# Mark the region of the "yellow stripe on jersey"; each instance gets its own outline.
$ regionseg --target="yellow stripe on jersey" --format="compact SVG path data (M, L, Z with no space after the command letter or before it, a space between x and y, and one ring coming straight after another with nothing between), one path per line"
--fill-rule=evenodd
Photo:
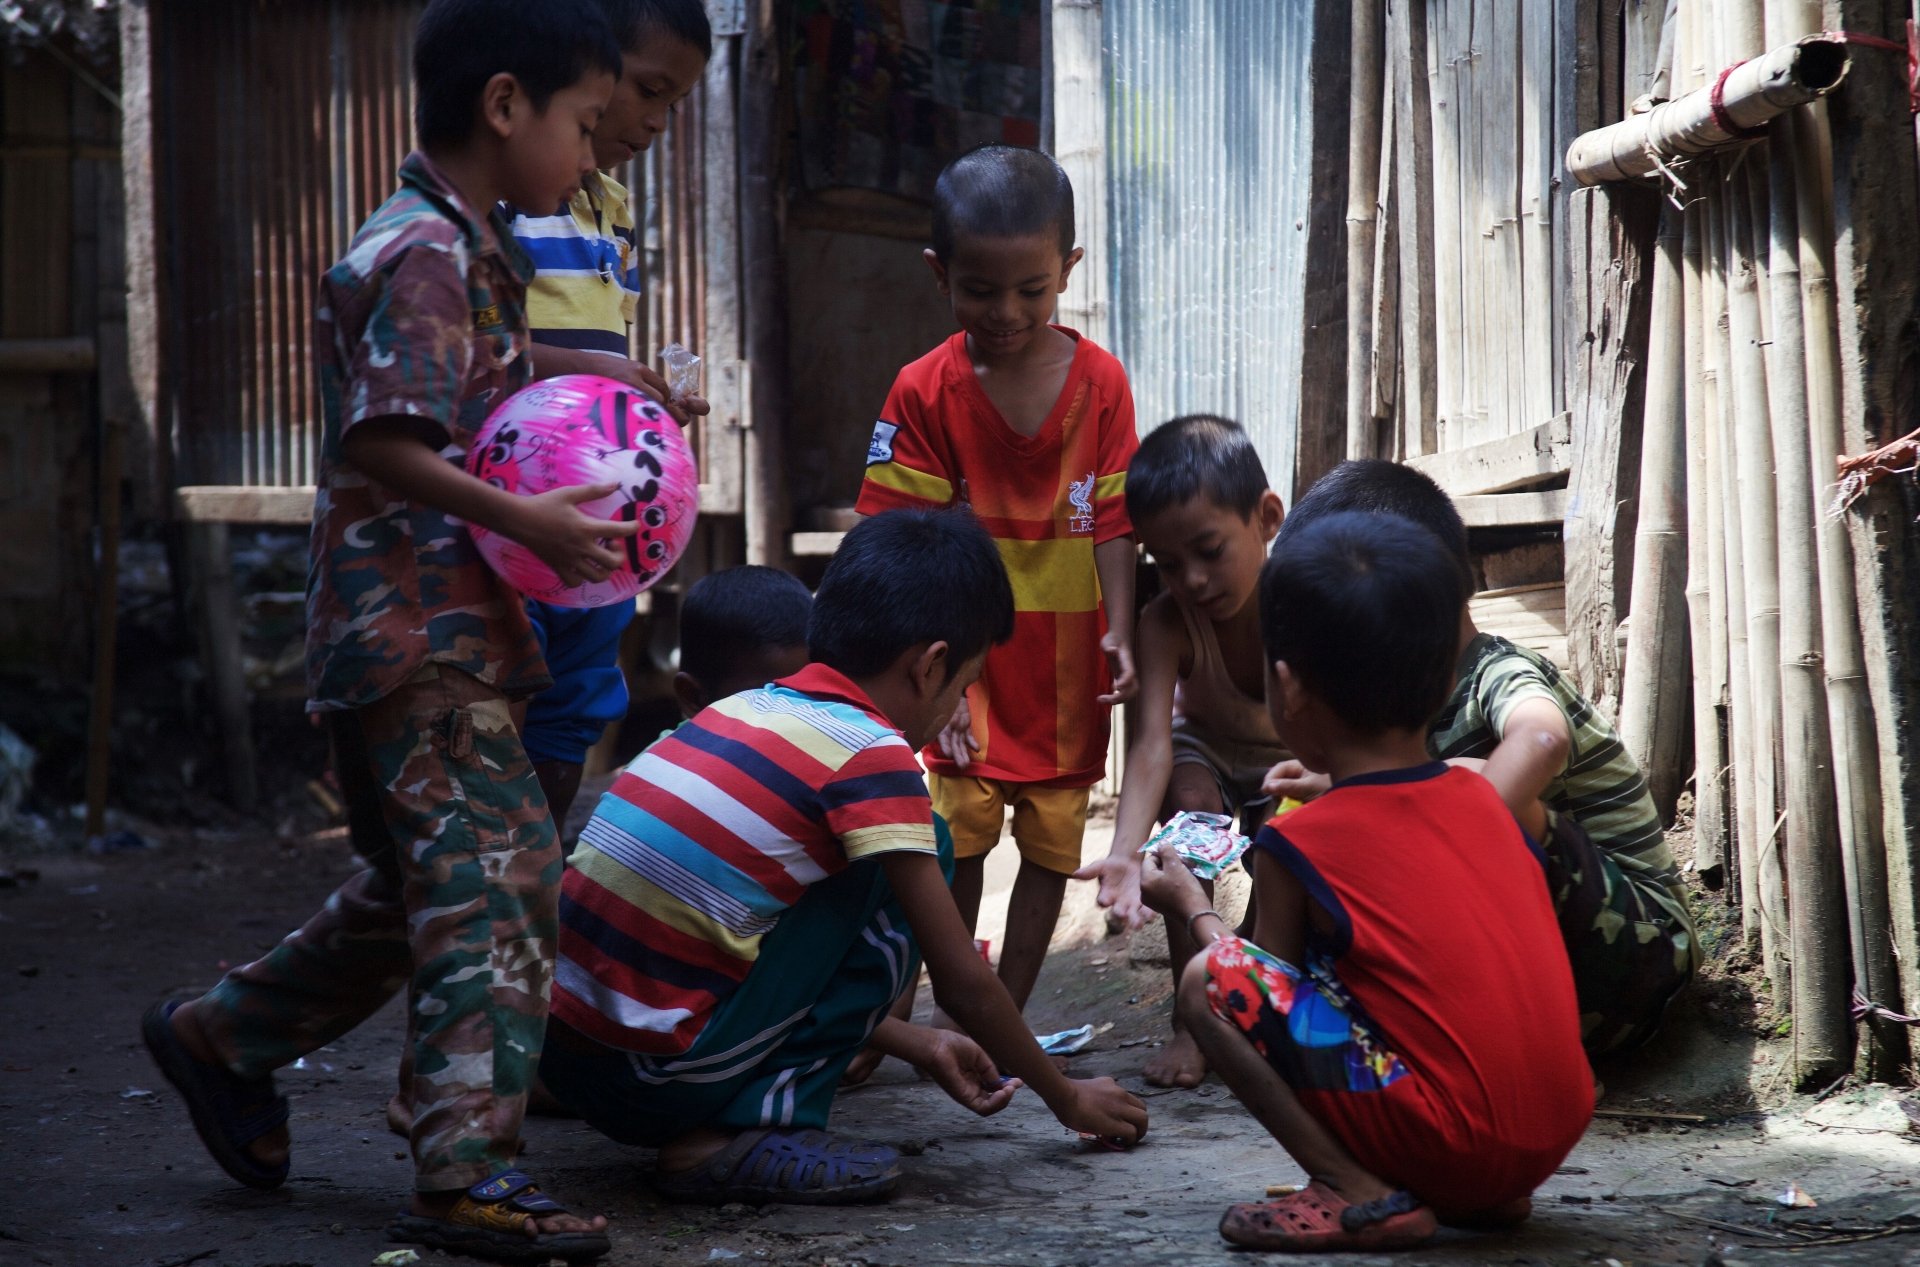
M1099 477L1095 482L1094 495L1096 501L1124 495L1126 484L1126 473L1123 471Z
M1091 537L1076 537L1034 541L1007 539L995 539L1012 583L1016 612L1089 612L1100 607L1100 593Z
M915 470L895 461L867 467L866 479L873 483L904 495L939 505L944 505L952 501L952 486L948 481L937 476Z
M721 922L710 919L678 897L668 893L618 861L602 853L588 842L582 841L566 865L582 872L596 884L655 919L689 936L713 945L729 955L751 963L757 956L762 934L738 938Z

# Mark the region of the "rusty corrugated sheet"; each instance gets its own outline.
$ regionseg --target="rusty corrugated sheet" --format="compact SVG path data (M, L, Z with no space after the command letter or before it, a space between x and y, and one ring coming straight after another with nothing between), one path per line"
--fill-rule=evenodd
M178 484L282 487L313 483L321 416L312 335L317 283L363 220L393 191L396 169L412 147L411 37L421 0L337 0L299 4L237 1L155 4L156 111L166 144L158 180L166 375ZM633 191L646 249L647 294L635 329L635 353L649 359L667 341L701 350L704 280L698 91L677 113L670 135L623 173Z

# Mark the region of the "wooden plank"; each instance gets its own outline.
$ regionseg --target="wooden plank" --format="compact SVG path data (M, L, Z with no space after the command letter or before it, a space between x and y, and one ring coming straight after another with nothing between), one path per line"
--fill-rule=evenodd
M1536 492L1518 492L1457 497L1453 499L1464 523L1470 528L1504 528L1558 524L1566 518L1571 501L1568 489Z
M1345 456L1346 315L1346 251L1343 215L1349 135L1350 26L1341 5L1315 5L1311 75L1312 151L1311 189L1307 220L1302 315L1303 322L1299 422L1291 492L1294 500Z
M1650 191L1613 187L1575 192L1571 199L1575 286L1563 337L1572 364L1571 469L1565 520L1570 655L1575 683L1607 716L1614 716L1621 686L1617 625L1628 604L1637 503L1644 367L1650 311L1651 265L1659 199Z
M779 171L782 136L779 123L783 79L773 0L752 0L744 45L739 101L741 245L745 323L745 359L753 368L749 386L748 426L744 440L744 511L747 563L777 568L784 563L784 537L791 525L782 460L789 419L787 298L780 218L784 200Z
M1521 177L1518 189L1518 223L1515 227L1520 263L1521 333L1524 344L1522 414L1509 425L1532 426L1556 413L1552 321L1540 319L1554 311L1552 247L1552 197L1560 162L1553 146L1552 101L1556 88L1553 76L1553 32L1550 12L1541 4L1520 4L1520 53L1524 69L1518 88L1522 98Z
M739 206L738 63L745 32L745 14L740 0L716 0L708 5L716 42L702 87L701 112L704 167L702 218L706 271L703 349L708 364L707 395L713 411L702 423L703 482L713 488L712 500L702 504L711 513L739 513L744 501L745 461L743 428L750 424L750 376L746 359Z
M134 483L148 490L152 502L148 508L164 511L163 491L171 485L171 446L159 404L162 310L158 257L157 208L153 165L154 129L151 70L152 56L149 8L145 3L126 3L119 6L119 37L121 76L121 179L123 195L126 307L126 356L136 434L129 448L147 458Z
M1350 80L1346 222L1347 244L1347 357L1345 457L1375 458L1371 400L1373 332L1373 293L1378 212L1384 71L1383 0L1353 0L1349 3L1351 76Z
M1392 0L1396 130L1394 182L1398 206L1397 235L1399 262L1399 354L1402 368L1401 405L1405 451L1411 455L1434 453L1438 449L1436 371L1433 116L1430 99L1428 8L1415 0Z
M1567 647L1563 585L1550 584L1481 593L1469 601L1469 612L1477 629L1503 637L1543 655L1564 670L1567 666Z
M176 490L175 507L180 519L193 523L309 525L313 517L314 488L310 486L281 488L221 486L186 486Z
M1452 496L1495 493L1513 489L1567 472L1570 468L1570 417L1563 413L1552 420L1514 435L1463 448L1408 458L1406 464L1424 472Z
M830 557L835 554L846 534L842 532L818 531L803 531L794 533L790 536L790 551L796 557Z

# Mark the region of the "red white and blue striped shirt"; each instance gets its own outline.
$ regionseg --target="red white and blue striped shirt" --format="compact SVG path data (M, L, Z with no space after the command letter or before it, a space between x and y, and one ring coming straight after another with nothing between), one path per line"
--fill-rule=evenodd
M690 1049L715 1008L752 970L764 937L813 884L865 859L891 852L937 853L928 793L912 747L851 680L825 665L811 665L791 678L717 702L639 754L604 796L580 839L563 882L552 1014L574 1029L619 1050L675 1056Z

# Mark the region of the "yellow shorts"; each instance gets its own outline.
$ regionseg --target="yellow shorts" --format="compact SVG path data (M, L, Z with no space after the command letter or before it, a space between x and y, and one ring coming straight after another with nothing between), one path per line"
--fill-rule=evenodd
M1040 786L933 773L928 776L934 810L947 820L954 840L956 860L987 854L1000 839L1009 806L1013 810L1012 835L1023 859L1058 874L1070 874L1079 868L1090 789Z

